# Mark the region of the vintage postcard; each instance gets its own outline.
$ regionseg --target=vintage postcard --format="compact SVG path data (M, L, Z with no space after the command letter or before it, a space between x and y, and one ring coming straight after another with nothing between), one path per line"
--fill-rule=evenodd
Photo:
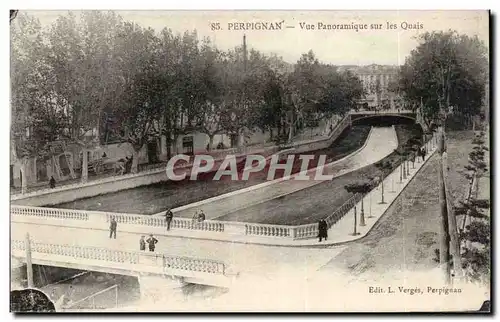
M491 250L490 201L490 12L482 11L43 11L10 10L11 117L10 170L11 312L490 312Z

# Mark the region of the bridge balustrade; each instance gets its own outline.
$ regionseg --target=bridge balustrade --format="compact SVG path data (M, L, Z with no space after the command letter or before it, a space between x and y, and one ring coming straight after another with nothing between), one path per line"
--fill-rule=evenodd
M225 272L225 263L214 260L193 258L182 256L176 256L160 254L153 254L142 252L123 251L96 247L69 245L51 244L31 242L30 246L33 253L40 253L50 255L64 256L82 259L131 264L163 267L167 269L172 269L223 275ZM11 249L23 251L27 248L25 241L17 240L11 240Z
M318 235L318 226L317 222L312 224L302 225L294 227L294 233L295 239L297 239L316 238Z
M325 219L328 229L329 229L333 226L349 212L353 208L355 204L361 200L362 196L361 194L356 194L348 200L341 206L326 218ZM314 224L309 224L297 226L294 229L294 233L295 239L300 239L315 238L319 235L318 223L312 223Z
M245 235L263 236L268 237L280 237L289 238L293 237L292 231L294 227L293 226L277 225L261 224L245 223Z
M126 224L142 225L152 227L166 227L167 225L165 218L154 216L139 215L127 214L122 214L106 213L106 219L108 223L114 217L117 223ZM174 217L171 223L171 228L176 228L192 230L197 230L217 232L224 232L224 222L208 220L201 222L192 219L184 218L176 218Z
M335 211L325 219L328 229L334 225L358 203L364 196L361 194L355 194L347 201Z
M53 208L35 207L27 206L11 205L11 215L28 216L35 216L44 218L57 219L64 219L81 220L85 221L89 220L89 213L84 211L77 210L61 209Z

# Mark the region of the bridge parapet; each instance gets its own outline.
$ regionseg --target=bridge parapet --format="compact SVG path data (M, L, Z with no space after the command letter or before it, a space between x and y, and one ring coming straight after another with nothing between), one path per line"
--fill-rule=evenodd
M226 267L223 262L212 260L160 254L153 254L141 252L122 251L97 247L80 246L72 245L51 244L32 242L31 247L32 253L70 257L74 259L85 260L95 260L105 262L129 264L134 265L160 267L167 271L171 270L203 273L219 275L224 275ZM17 240L12 240L11 245L12 251L24 251L26 247L25 241ZM137 267L138 271L140 271L140 267ZM50 260L50 256L46 258Z
M55 208L32 207L30 206L21 206L11 205L11 215L20 216L32 216L44 218L65 219L88 221L90 214L89 212L84 212L80 210L61 209Z
M291 238L295 237L293 232L295 227L294 226L278 225L260 224L248 223L244 224L245 231L245 235L258 236L270 237Z
M352 111L348 114L354 115L365 114L371 114L375 115L382 114L415 114L415 112L411 110L403 110L391 109L389 110L376 110L378 111L366 110Z

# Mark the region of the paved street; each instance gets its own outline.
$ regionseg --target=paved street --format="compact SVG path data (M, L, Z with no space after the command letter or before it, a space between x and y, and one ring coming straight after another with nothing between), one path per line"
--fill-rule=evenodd
M366 238L348 245L344 251L322 269L326 272L343 272L353 280L369 279L373 280L387 278L395 274L402 276L411 272L427 271L435 268L437 264L433 261L434 255L434 249L438 248L437 240L439 231L439 211L438 188L438 156L434 155L385 214L377 223ZM463 147L470 140L466 132L449 139L448 144L449 158L457 164L467 164L467 155L462 152L468 149ZM455 186L463 187L460 182L461 178L458 172L462 167L450 167L450 177Z

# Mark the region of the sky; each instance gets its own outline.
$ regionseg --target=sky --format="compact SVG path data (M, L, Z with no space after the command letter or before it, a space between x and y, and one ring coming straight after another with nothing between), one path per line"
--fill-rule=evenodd
M126 20L136 22L141 25L154 28L158 32L166 26L176 33L196 29L200 37L209 37L220 49L228 49L241 44L243 35L246 34L248 47L267 53L275 53L290 63L296 62L302 54L312 49L321 62L339 65L367 65L371 64L394 65L404 64L405 59L418 44L416 37L424 32L452 29L468 35L476 35L488 45L489 33L489 17L487 11L469 11L448 10L444 11L117 11ZM234 30L238 24L265 22L272 24L283 21L281 30ZM43 25L49 25L61 14L67 11L27 11L28 14L36 16ZM350 24L365 25L368 29L360 30L318 30L320 24L327 25ZM213 30L212 26L218 22L221 30ZM306 25L315 27L314 30L302 28ZM378 25L381 29L372 29Z

